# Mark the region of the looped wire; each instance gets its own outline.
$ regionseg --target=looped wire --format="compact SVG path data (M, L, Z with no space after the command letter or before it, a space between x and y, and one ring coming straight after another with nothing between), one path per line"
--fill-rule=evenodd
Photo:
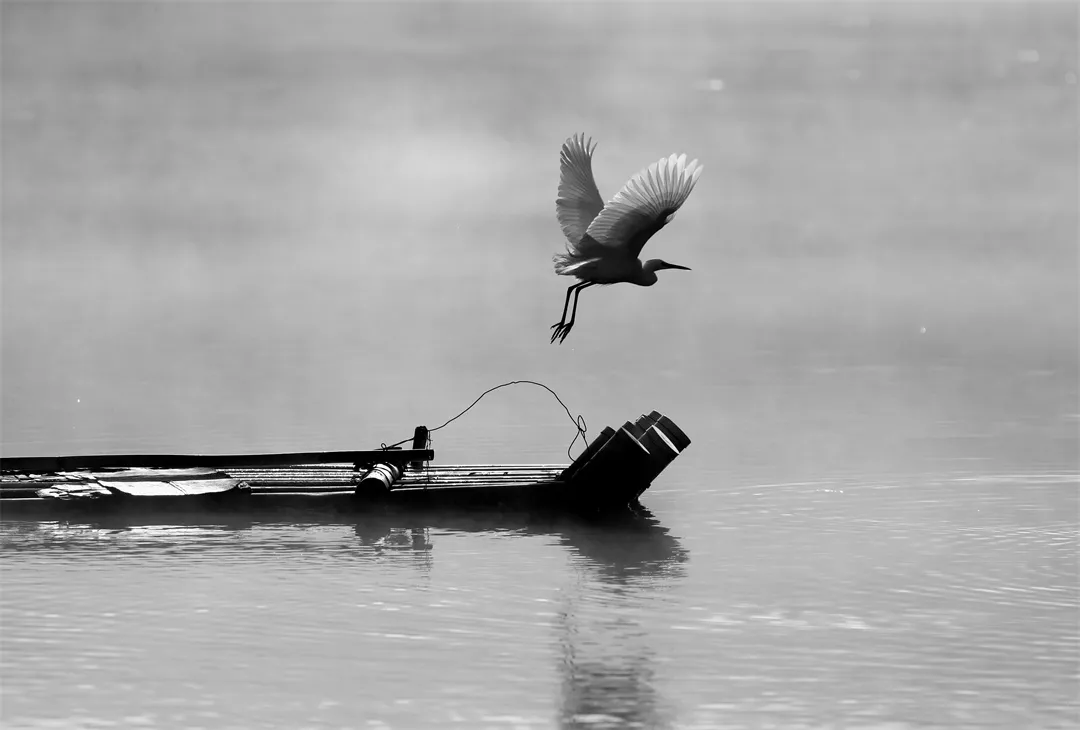
M568 458L573 461L571 450L578 439L581 438L584 444L587 444L587 423L582 415L574 416L566 405L554 390L542 383L530 380L514 380L492 387L482 393L467 407L459 413L437 427L429 429L427 445L430 446L431 442L430 434L445 427L462 416L470 410L486 395L496 390L513 385L522 384L531 384L543 388L553 395L566 412L568 416L574 424L577 432L567 448ZM379 447L383 450L392 449L412 440L408 438L388 446L384 443Z

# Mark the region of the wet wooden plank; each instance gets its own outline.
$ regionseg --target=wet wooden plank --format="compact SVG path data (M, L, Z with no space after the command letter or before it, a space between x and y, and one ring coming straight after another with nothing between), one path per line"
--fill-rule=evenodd
M240 482L245 482L254 487L265 485L299 484L305 487L330 486L354 486L365 473L349 465L336 465L331 467L319 466L248 469L152 469L144 468L102 471L63 472L38 476L32 480L5 480L0 486L0 492L5 492L17 485L24 488L38 488L55 484L97 482L105 482L118 489L124 490L124 483L145 482L167 483L180 486L185 493L205 493L225 490ZM527 465L463 465L452 467L429 468L419 472L406 472L399 486L445 483L468 484L541 481L553 480L562 470L563 466Z
M36 490L35 495L44 499L71 500L108 499L112 494L108 489L94 482L85 483L66 483L49 486Z
M430 461L435 457L432 450L397 449L393 450L302 452L267 454L216 455L187 455L165 454L66 456L58 457L0 457L0 470L28 473L70 471L84 469L125 468L133 467L150 468L190 468L205 467L210 468L337 463L351 463L372 464L380 462L390 462L402 465L411 461Z
M192 496L227 492L236 488L241 484L241 480L228 478L218 479L194 479L170 481L133 480L119 481L100 479L96 480L98 484L129 496L151 497L158 496Z
M152 481L132 482L128 481L116 482L100 479L99 484L112 492L120 493L127 496L144 497L176 497L185 495L183 491L169 482L158 482Z
M141 497L182 497L223 493L237 489L243 482L221 471L207 468L173 469L133 468L100 471L63 472L45 475L35 475L35 479L17 480L5 480L0 486L0 495L7 499L33 495L45 498L68 500L98 498L109 495Z

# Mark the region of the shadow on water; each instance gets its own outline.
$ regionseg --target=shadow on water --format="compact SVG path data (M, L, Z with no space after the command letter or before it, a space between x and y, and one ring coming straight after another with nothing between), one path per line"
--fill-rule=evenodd
M643 621L646 614L641 605L660 599L673 582L683 579L688 552L647 510L634 520L617 525L582 525L575 531L569 544L581 557L576 584L566 591L556 621L561 657L561 706L559 712L559 727L565 729L619 727L664 727L664 701L654 682L656 652L651 645L655 638Z
M294 514L172 513L165 515L120 513L89 515L63 522L5 521L2 539L6 549L40 549L42 542L70 540L71 530L133 537L144 551L148 546L157 551L183 547L192 530L218 532L229 536L273 526L350 526L355 531L357 555L382 560L400 555L421 574L430 570L438 559L440 539L448 533L467 534L489 533L554 538L571 558L571 568L553 624L560 656L557 670L561 686L560 728L624 726L652 727L662 725L662 702L653 683L655 655L647 627L642 625L641 603L660 598L673 581L682 580L689 552L647 509L641 508L602 518L519 512L443 510L404 514L357 515L337 513L299 516ZM312 551L312 544L284 542L279 549Z
M469 511L446 509L379 514L264 512L245 513L221 512L187 512L149 513L127 512L86 514L56 522L3 520L7 535L50 532L58 528L66 530L73 528L116 532L141 531L147 528L172 528L161 533L162 544L183 535L182 528L198 528L236 533L259 527L279 525L352 526L358 539L357 546L371 549L378 553L402 549L437 553L437 541L432 538L432 530L462 533L497 533L554 537L593 570L600 579L617 584L660 574L668 575L687 559L687 552L647 509L639 506L634 511L593 517L536 512L496 510ZM24 541L9 538L10 547L17 550ZM299 543L290 547L310 551L311 545Z

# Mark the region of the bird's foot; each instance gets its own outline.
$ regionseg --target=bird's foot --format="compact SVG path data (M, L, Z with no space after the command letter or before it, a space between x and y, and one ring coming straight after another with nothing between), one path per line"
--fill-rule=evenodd
M553 345L558 340L560 344L565 340L569 332L573 326L573 322L567 323L560 322L550 327L555 330L550 341Z

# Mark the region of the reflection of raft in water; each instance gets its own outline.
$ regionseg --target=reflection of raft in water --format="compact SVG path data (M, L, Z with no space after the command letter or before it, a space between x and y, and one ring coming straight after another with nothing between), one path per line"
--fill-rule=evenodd
M60 510L177 509L295 507L343 510L429 506L539 508L592 512L618 510L634 503L674 458L691 442L671 420L655 411L617 429L606 428L570 466L530 465L432 466L433 451L426 449L427 428L417 427L412 449L229 456L180 456L172 455L0 458L0 511L8 517L54 514Z

